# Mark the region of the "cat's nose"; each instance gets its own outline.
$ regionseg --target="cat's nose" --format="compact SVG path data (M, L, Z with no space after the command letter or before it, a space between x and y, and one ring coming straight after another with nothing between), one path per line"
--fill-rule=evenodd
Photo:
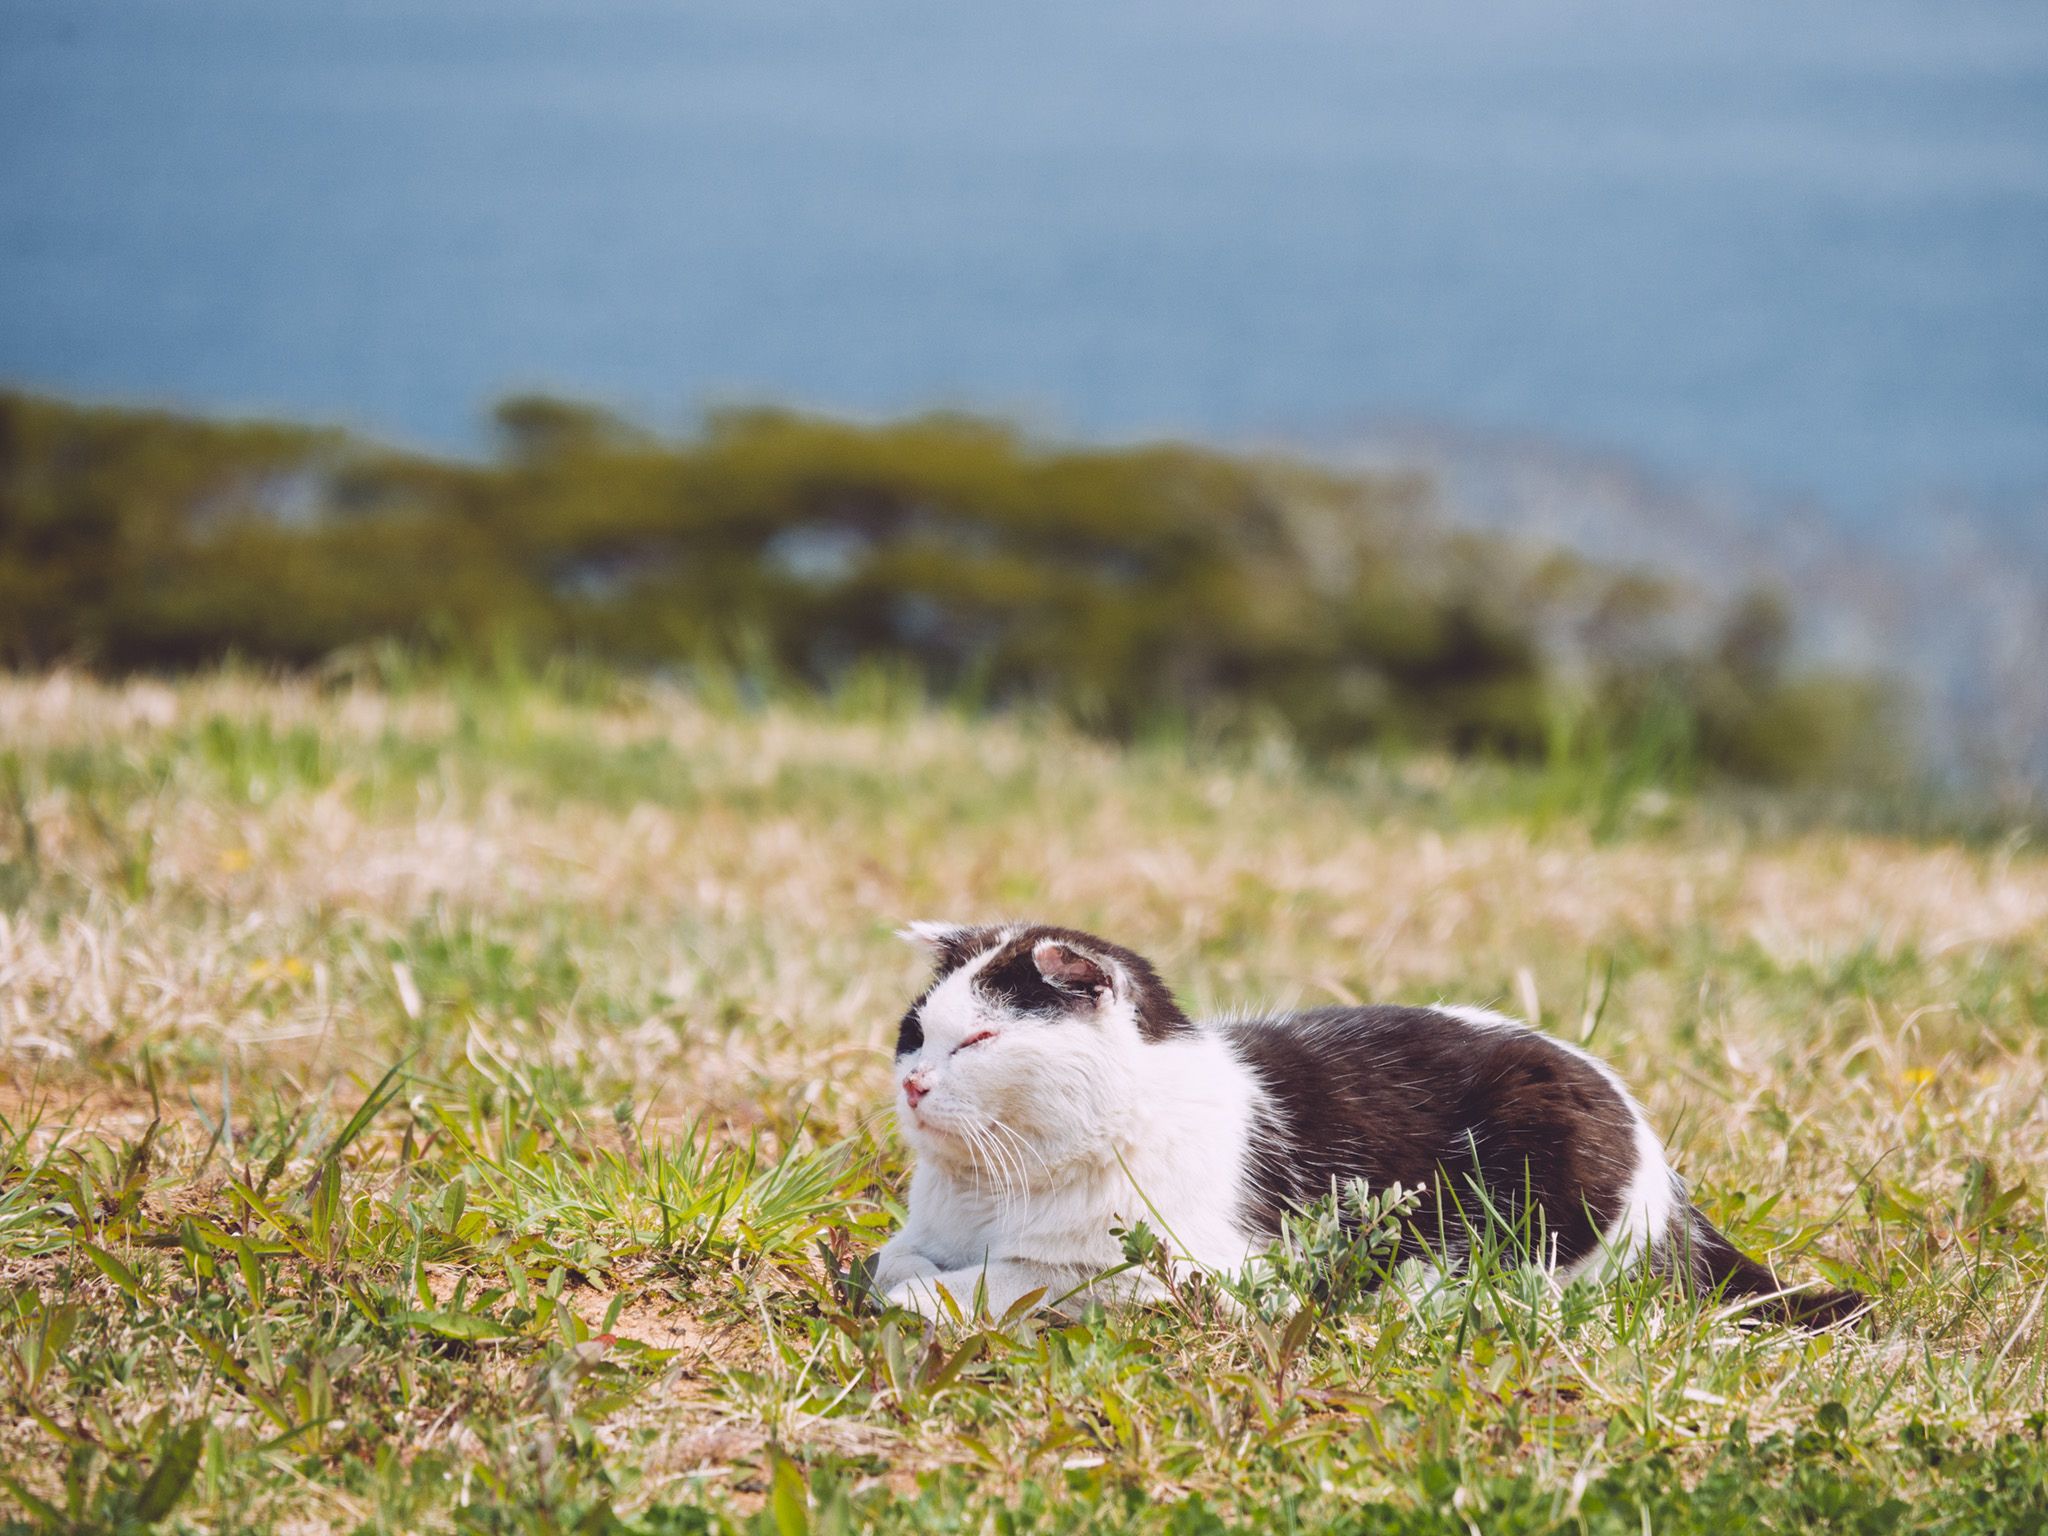
M913 1074L904 1079L902 1085L909 1105L914 1109L929 1092L928 1084L919 1074Z

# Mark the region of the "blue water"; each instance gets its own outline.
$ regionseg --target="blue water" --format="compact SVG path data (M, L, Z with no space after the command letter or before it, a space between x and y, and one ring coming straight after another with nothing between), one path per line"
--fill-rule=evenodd
M1551 437L1820 500L1874 526L1938 491L2037 517L2048 480L2048 9L2033 0L1846 0L1414 5L1347 0L663 1L0 0L0 379L84 394L329 417L431 445L476 446L486 401L513 386L574 390L678 424L709 402L763 396L868 412L953 404L1017 412L1045 429L1109 437L1162 430L1339 442L1352 428L1394 417Z

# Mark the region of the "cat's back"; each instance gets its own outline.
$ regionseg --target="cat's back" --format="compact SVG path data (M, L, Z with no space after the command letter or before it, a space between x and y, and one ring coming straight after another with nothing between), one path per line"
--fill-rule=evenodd
M1376 1187L1397 1181L1411 1187L1432 1182L1444 1165L1478 1163L1508 1179L1532 1159L1556 1171L1561 1193L1606 1185L1608 1168L1625 1174L1635 1161L1635 1109L1610 1071L1584 1053L1509 1019L1482 1010L1373 1005L1321 1008L1263 1018L1217 1021L1213 1027L1257 1088L1260 1143L1250 1201L1262 1225L1271 1225L1280 1210L1328 1191L1332 1181L1363 1176Z
M1400 1099L1406 1085L1438 1097L1464 1079L1493 1069L1497 1057L1544 1053L1556 1044L1508 1019L1476 1010L1380 1004L1324 1007L1255 1018L1218 1020L1212 1027L1267 1090L1291 1104L1338 1106L1355 1099Z

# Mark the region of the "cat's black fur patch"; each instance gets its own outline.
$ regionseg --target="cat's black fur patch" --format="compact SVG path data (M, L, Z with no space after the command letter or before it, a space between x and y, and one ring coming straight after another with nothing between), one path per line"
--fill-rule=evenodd
M1033 959L1035 944L1012 941L986 963L973 979L974 989L1009 1012L1028 1015L1055 1016L1074 1008L1080 1000L1076 995L1054 986L1042 976Z
M1590 1254L1615 1216L1638 1158L1632 1113L1622 1096L1596 1067L1531 1030L1481 1026L1432 1009L1377 1006L1319 1009L1275 1020L1226 1022L1217 1026L1235 1054L1255 1073L1270 1097L1248 1175L1247 1215L1261 1233L1278 1233L1282 1216L1358 1177L1377 1190L1396 1182L1423 1193L1411 1230L1417 1248L1462 1250L1469 1230L1498 1218L1565 1266Z
M1195 1028L1149 962L1134 952L1082 931L1036 924L1016 932L974 977L974 987L1014 1012L1053 1016L1073 1010L1080 1001L1075 994L1054 986L1041 975L1032 955L1038 945L1050 941L1109 964L1122 974L1135 1007L1139 1032L1146 1039L1154 1042L1193 1032Z
M906 1012L900 1022L895 1048L895 1057L900 1058L920 1049L923 1044L921 1013L925 999L929 994L929 988Z

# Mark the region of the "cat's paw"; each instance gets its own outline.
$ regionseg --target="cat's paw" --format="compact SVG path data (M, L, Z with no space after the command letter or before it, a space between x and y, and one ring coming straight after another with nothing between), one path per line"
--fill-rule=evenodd
M875 1291L887 1298L909 1281L939 1273L941 1266L913 1250L885 1246L875 1257L870 1283Z
M948 1321L951 1314L931 1278L934 1270L929 1274L917 1275L885 1289L884 1298L888 1306L912 1312L933 1323Z

